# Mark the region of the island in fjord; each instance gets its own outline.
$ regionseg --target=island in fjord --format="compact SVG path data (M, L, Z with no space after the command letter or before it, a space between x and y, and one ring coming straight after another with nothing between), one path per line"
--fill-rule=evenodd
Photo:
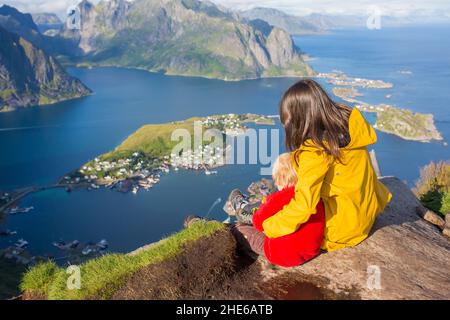
M82 166L78 169L68 174L59 181L59 186L65 186L70 190L74 188L81 188L96 189L102 186L124 192L132 190L135 194L141 188L147 190L160 181L160 173L169 172L171 168L176 171L180 169L203 170L207 175L216 173L215 168L224 164L223 159L229 147L224 142L223 147L212 147L211 141L207 142L203 141L198 150L183 150L182 154L173 153L173 149L180 141L172 141L172 133L178 129L185 129L192 138L195 123L201 124L202 130L215 129L223 136L235 136L244 134L247 129L246 124L250 123L262 125L274 125L274 119L270 117L252 114L236 115L232 114L203 117L196 117L181 121L159 124L145 125L132 134L114 150L98 157Z
M328 83L335 85L333 89L333 94L345 101L355 105L360 110L366 112L376 113L376 120L374 126L377 130L387 133L395 135L403 139L408 140L424 142L428 142L434 140L444 140L434 122L434 116L431 114L416 113L408 109L400 108L387 104L372 105L358 99L364 96L357 88L376 89L388 89L393 87L393 84L379 80L374 80L350 77L341 72L336 72L327 74L322 73L317 76L321 78L326 78Z

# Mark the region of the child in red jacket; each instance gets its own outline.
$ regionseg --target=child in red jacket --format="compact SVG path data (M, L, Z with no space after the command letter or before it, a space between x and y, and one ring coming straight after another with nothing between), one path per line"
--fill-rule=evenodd
M254 205L248 204L244 195L238 190L234 190L231 194L229 199L232 206L236 213L238 220L246 220L245 216L249 216L253 212L253 226L239 223L234 226L232 231L239 242L256 253L265 256L271 263L285 267L290 267L299 265L315 257L319 254L324 235L325 221L324 207L322 202L318 203L317 212L294 233L278 238L269 238L264 235L262 225L264 220L274 215L290 202L295 193L295 185L297 181L297 177L290 154L286 153L279 156L274 165L273 172L273 179L275 184L279 191L272 194L267 197L258 208L254 208Z

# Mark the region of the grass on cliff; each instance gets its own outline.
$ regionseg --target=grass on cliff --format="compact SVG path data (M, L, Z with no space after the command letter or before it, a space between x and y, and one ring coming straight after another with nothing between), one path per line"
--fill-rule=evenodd
M420 174L420 178L417 182L413 191L425 207L435 212L440 213L443 215L450 213L450 162L441 161L437 163L433 162L422 168Z
M67 289L67 280L70 275L66 274L65 270L57 266L52 262L42 263L32 268L24 275L20 287L22 291L32 296L43 297L50 299L63 300L96 298L94 299L108 299L123 284L127 277L142 268L165 260L174 257L182 251L183 245L190 241L194 241L208 236L225 227L224 224L217 222L206 222L202 221L193 224L191 227L162 240L149 248L145 248L133 255L117 254L109 254L99 258L88 261L80 266L81 276L81 289L77 290L71 290Z
M169 155L174 146L180 142L178 141L172 141L171 138L173 132L177 129L186 129L191 135L193 134L194 122L202 119L194 117L184 121L161 124L144 125L132 134L113 151L103 155L101 159L110 160L119 159L130 155L134 152L141 152L156 157L167 155Z
M123 158L130 155L134 152L139 152L156 157L169 155L173 149L181 140L172 141L172 135L176 129L185 129L191 137L191 142L193 144L194 122L204 120L204 118L198 117L194 117L183 121L160 124L154 124L144 125L132 134L113 151L102 156L102 159L107 160L111 160ZM264 124L273 125L274 123L273 119L255 114L244 114L242 121L248 123L253 122L259 124ZM203 146L209 143L203 140Z

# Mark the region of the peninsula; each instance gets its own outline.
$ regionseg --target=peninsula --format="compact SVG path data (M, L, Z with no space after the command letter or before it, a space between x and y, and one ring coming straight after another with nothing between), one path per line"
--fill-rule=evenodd
M428 114L416 113L408 109L400 108L387 104L372 105L358 99L364 96L357 88L370 89L389 89L393 87L392 83L385 82L381 80L374 80L359 78L352 78L339 71L331 73L320 73L317 77L328 79L327 82L334 85L333 94L337 97L356 106L360 110L366 112L376 113L376 121L374 126L377 130L394 135L406 140L425 142L429 142L433 140L443 140L442 136L435 124L433 114Z
M410 110L396 107L388 104L371 105L362 101L356 100L355 97L363 96L360 92L353 88L334 88L332 93L345 101L355 104L360 111L376 113L377 117L374 127L380 131L398 136L406 140L429 142L433 140L443 140L443 137L436 127L434 121L434 116L430 114L415 113Z
M393 84L391 83L380 80L375 80L355 77L351 77L340 71L336 71L331 73L319 73L316 78L325 78L329 84L340 86L349 86L366 88L387 89L393 88Z
M194 132L194 123L200 122L203 130L216 129L223 135L235 136L245 133L248 123L274 125L274 119L266 116L251 114L236 115L230 114L204 117L195 117L182 121L159 124L145 125L132 134L113 151L102 155L85 164L78 169L68 174L59 181L59 185L66 187L68 191L77 188L97 189L102 186L122 192L132 191L136 193L141 189L149 190L155 184L159 182L161 173L168 173L172 168L175 172L180 169L201 170L207 175L215 174L214 168L224 165L223 158L229 146L217 147L211 147L210 143L205 142L196 150L184 151L180 154L171 152L179 142L171 139L173 132L178 129L185 129L192 136Z

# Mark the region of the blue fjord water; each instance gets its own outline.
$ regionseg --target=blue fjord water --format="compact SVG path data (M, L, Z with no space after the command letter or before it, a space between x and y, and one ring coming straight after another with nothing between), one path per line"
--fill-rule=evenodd
M26 109L0 115L0 191L31 185L47 185L55 182L61 176L96 156L112 149L143 124L158 123L214 114L251 112L270 115L277 113L277 105L283 91L296 81L292 78L263 79L237 82L227 82L198 78L172 77L135 70L115 68L98 68L94 69L69 69L71 73L79 78L96 92L92 96L43 107ZM59 253L50 243L60 239L69 241L75 239L85 242L108 238L111 251L126 252L156 240L181 228L183 217L187 214L205 214L219 197L224 199L232 188L243 188L260 177L258 165L232 165L220 169L217 175L207 176L200 172L180 171L165 175L160 183L148 192L124 194L108 190L67 192L60 190L49 190L31 195L22 201L21 206L34 206L35 210L28 214L9 217L0 227L19 231L17 236L0 239L0 246L5 247L21 237L30 242L30 251L35 254ZM388 103L418 111L434 113L438 127L448 142L450 138L450 41L450 29L441 27L411 28L373 30L344 30L321 36L308 36L295 39L296 43L315 59L310 62L319 72L329 72L335 69L341 70L352 76L380 79L394 83L394 88L387 90L362 90L365 96L360 99L372 103ZM450 149L441 143L408 142L391 135L379 133L379 142L374 147L378 155L383 174L397 176L411 184L417 179L420 167L432 160L450 159ZM225 218L221 210L223 201L211 211L211 217ZM391 99L384 98L388 94L393 94ZM406 74L398 71L412 71Z

